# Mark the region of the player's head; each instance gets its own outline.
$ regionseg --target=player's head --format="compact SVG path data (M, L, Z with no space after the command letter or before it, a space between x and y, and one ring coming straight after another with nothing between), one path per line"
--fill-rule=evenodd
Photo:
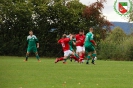
M29 32L29 35L33 35L33 31L31 29Z
M83 35L83 32L85 31L81 30L79 32L80 35Z
M71 34L73 33L69 33L69 36L73 35Z
M68 35L64 34L63 33L62 38L66 38L67 36Z
M74 37L75 39L75 34L73 33L71 33L73 39Z
M93 28L92 27L88 30L91 32L93 32Z

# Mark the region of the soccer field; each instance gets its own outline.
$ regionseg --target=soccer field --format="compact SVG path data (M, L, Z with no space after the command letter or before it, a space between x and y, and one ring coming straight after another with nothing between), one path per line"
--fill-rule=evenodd
M1 56L0 59L0 88L133 88L133 62L125 61L107 61L97 60L95 65L89 64L91 65L86 65L85 63L81 64L74 62L67 61L67 64L62 64L62 62L60 62L56 64L54 62L55 59L43 58L41 58L41 62L37 62L36 58L34 57L29 57L29 61L27 62L23 62L24 58L25 57L17 57Z

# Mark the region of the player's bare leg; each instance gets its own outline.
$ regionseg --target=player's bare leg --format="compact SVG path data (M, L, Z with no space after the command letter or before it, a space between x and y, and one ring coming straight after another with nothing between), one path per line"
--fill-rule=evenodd
M35 53L35 54L38 61L38 62L42 62L40 60L39 54L38 56L38 52Z
M26 53L26 57L25 61L28 61L28 57L30 53L28 52Z

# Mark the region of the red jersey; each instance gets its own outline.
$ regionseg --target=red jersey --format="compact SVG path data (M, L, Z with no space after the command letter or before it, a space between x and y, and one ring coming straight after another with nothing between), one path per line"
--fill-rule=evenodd
M85 39L85 35L83 35L77 34L76 37L76 46L83 46L84 44Z
M70 49L69 44L70 38L62 38L57 42L62 45L63 51L71 50Z

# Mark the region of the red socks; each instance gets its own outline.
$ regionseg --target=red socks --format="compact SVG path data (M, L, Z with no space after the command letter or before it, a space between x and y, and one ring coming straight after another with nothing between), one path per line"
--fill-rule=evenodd
M79 61L81 63L83 59L84 58L80 58Z
M57 59L59 60L57 61L60 61L65 60L63 59L65 58L61 57Z
M71 56L71 58L75 59L75 61L76 61L80 60L75 56Z
M79 62L81 63L85 56L85 53L81 53L83 54L80 56Z
M85 53L82 53L82 58L86 57L85 56Z

